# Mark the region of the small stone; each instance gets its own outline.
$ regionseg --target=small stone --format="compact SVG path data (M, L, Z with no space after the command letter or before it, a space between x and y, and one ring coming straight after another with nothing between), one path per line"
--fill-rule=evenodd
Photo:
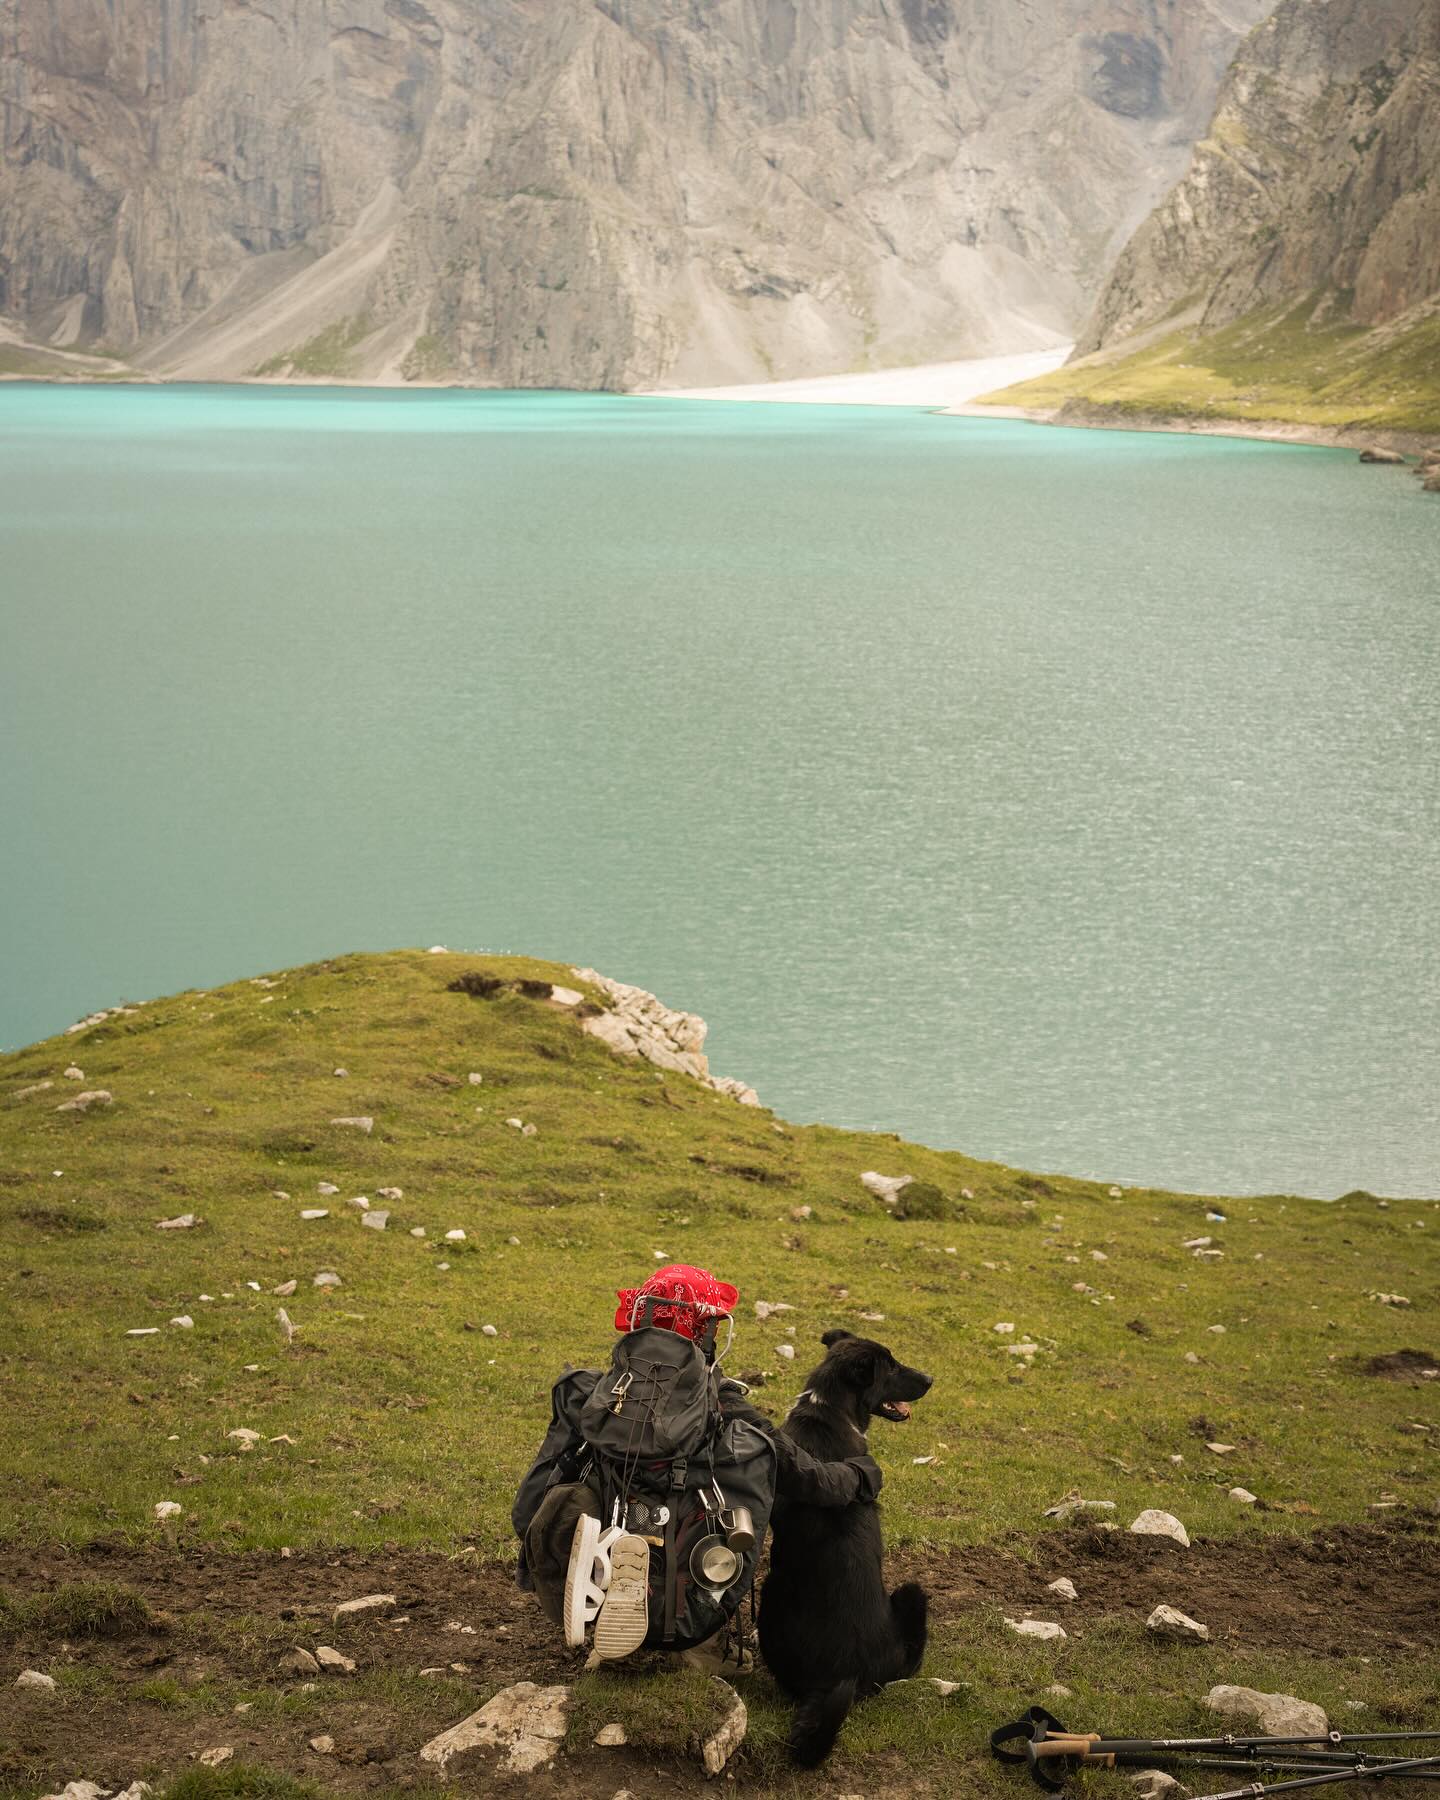
M1236 1486L1229 1490L1228 1497L1238 1503L1249 1505L1257 1504L1257 1496L1253 1493L1241 1486Z
M328 1196L332 1196L339 1192L337 1185L327 1181L322 1181L317 1184L317 1190L321 1195Z
M754 1302L754 1309L757 1320L762 1323L775 1314L796 1310L790 1303L772 1303L761 1300Z
M498 1329L492 1324L487 1323L481 1326L482 1335L492 1338L498 1337Z
M342 1603L336 1606L333 1616L336 1619L384 1610L394 1607L397 1602L395 1594L373 1594Z
M88 1111L94 1106L110 1106L113 1102L113 1095L107 1090L94 1090L80 1093L68 1101L61 1103L55 1110L70 1111Z
M346 1204L361 1211L365 1211L369 1209L371 1204L368 1196L353 1196Z
M1091 1259L1098 1263L1103 1263L1109 1260L1107 1253L1098 1249L1092 1249L1090 1252Z
M370 1116L355 1116L351 1117L339 1117L332 1119L330 1123L337 1126L356 1129L367 1135L373 1133L374 1119Z
M379 1188L377 1192L381 1198L394 1202L401 1200L403 1196L403 1190L398 1187L391 1186Z
M322 1734L309 1740L309 1747L312 1752L321 1755L330 1755L335 1753L335 1741L329 1734Z
M1044 1510L1043 1516L1053 1518L1064 1522L1079 1512L1093 1511L1102 1512L1115 1511L1117 1502L1109 1500L1087 1500L1072 1494Z
M420 1760L436 1766L443 1777L451 1773L451 1762L458 1764L454 1773L479 1771L484 1752L499 1753L499 1769L505 1773L528 1774L549 1764L559 1751L565 1732L571 1691L565 1686L538 1687L534 1682L522 1682L502 1690L478 1710L425 1744L419 1752Z
M483 1085L484 1080L483 1073L472 1071L468 1075L468 1085L477 1086Z
M1078 1601L1078 1593L1073 1582L1068 1578L1061 1578L1046 1585L1048 1591L1067 1601L1073 1602Z
M962 1690L962 1683L933 1677L928 1678L931 1686L944 1698Z
M1157 1769L1148 1769L1136 1772L1127 1776L1139 1800L1182 1800L1189 1792L1171 1773Z
M915 1178L908 1175L889 1177L872 1170L863 1172L860 1177L861 1184L888 1207L894 1207L905 1187L911 1184Z
M538 1134L538 1127L532 1123L528 1122L521 1127L522 1136L528 1138L532 1138Z
M745 1703L729 1684L713 1676L716 1687L729 1697L731 1703L727 1714L713 1734L701 1746L701 1757L707 1775L712 1777L721 1774L731 1756L744 1740L748 1726L748 1713Z
M1146 1622L1147 1629L1156 1635L1179 1641L1210 1641L1210 1631L1208 1627L1195 1621L1177 1609L1164 1604L1156 1605Z
M300 1646L296 1646L280 1658L277 1667L283 1673L304 1676L318 1675L320 1671L320 1664L312 1653Z
M342 1285L341 1278L334 1271L323 1271L316 1274L313 1279L313 1286L320 1288L335 1288Z
M505 1124L509 1127L518 1130L522 1130L524 1122L516 1116L505 1120Z
M1207 1328L1210 1333L1214 1335L1225 1335L1227 1328L1220 1324L1215 1324Z
M1049 1641L1064 1639L1069 1635L1058 1623L1030 1619L1014 1620L1006 1617L1004 1623L1018 1635Z
M1266 1734L1276 1736L1302 1736L1319 1742L1329 1733L1329 1722L1323 1708L1290 1695L1265 1693L1243 1686L1221 1685L1212 1687L1204 1701L1211 1710L1228 1717L1258 1720Z
M63 1071L64 1079L84 1081L84 1072L77 1066L72 1064Z
M341 1067L336 1067L333 1072L334 1077L339 1078L347 1078L349 1073L348 1069Z
M1163 1535L1189 1548L1190 1541L1186 1528L1175 1516L1163 1510L1151 1508L1141 1512L1129 1527L1130 1532L1139 1535Z
M329 1209L311 1208L301 1210L300 1216L302 1220L311 1221L324 1219L330 1216Z
M153 1510L154 1515L157 1520L164 1520L180 1516L183 1510L179 1503L167 1500L155 1503Z
M584 1001L583 993L561 986L552 986L551 993L551 999L554 1003L567 1008L579 1005Z
M1218 1455L1226 1455L1231 1453L1235 1450L1236 1446L1219 1442L1206 1442L1205 1448L1212 1453Z
M1200 1361L1198 1354L1192 1351L1187 1351L1184 1355L1183 1359L1187 1364L1198 1365Z
M795 1348L786 1342L775 1346L775 1354L787 1361L793 1360L795 1355Z
M44 1080L19 1089L14 1096L18 1100L22 1100L39 1093L53 1089L54 1083L50 1080Z
M447 1261L442 1261L436 1265L437 1272L449 1272L451 1269L451 1264Z
M924 1455L911 1458L913 1466L929 1466L935 1464L938 1460L935 1455Z
M790 1219L794 1222L805 1222L813 1217L813 1209L809 1204L793 1207L790 1211Z
M215 1768L221 1766L232 1758L234 1754L233 1747L216 1747L200 1753L198 1760L201 1765L210 1768Z
M53 1693L56 1689L55 1679L48 1674L27 1668L18 1675L14 1684L18 1688Z
M627 1735L623 1726L618 1722L604 1725L592 1740L597 1747L620 1747L627 1743Z
M1380 1304L1402 1309L1411 1308L1412 1302L1408 1297L1395 1293L1372 1292L1369 1297Z
M1013 1334L1016 1328L1014 1322L1001 1322L994 1325L991 1329L998 1334Z
M286 1190L272 1190L272 1196L283 1201L289 1201L292 1197Z
M297 1291L297 1282L292 1279L279 1285L272 1290L273 1295L277 1297L289 1297Z
M862 1320L872 1323L881 1323L885 1321L886 1314L876 1311L863 1311L858 1315Z
M510 1235L506 1241L508 1245L518 1247L521 1241L517 1235ZM603 1199L603 1195L600 1197Z
M250 1428L235 1428L227 1432L227 1438L238 1441L248 1446L252 1446L259 1441L262 1434Z
M426 1229L420 1226L417 1226L410 1229L409 1235L417 1239L423 1239L427 1236Z
M192 1228L196 1225L196 1216L190 1212L173 1218L157 1222L155 1228L159 1230L180 1230Z
M1119 1198L1123 1197L1123 1189L1117 1185L1111 1185L1108 1189L1108 1195L1112 1198Z
M466 1241L467 1235L463 1229L458 1228L445 1232L445 1241L450 1242L462 1242Z
M372 1209L362 1214L360 1222L363 1227L383 1232L387 1227L390 1214L386 1209Z
M156 1327L149 1328L131 1328L126 1331L125 1335L128 1337L137 1337L151 1335L158 1335L160 1328Z
M193 1329L194 1323L193 1316L181 1314L171 1318L169 1322L171 1326L183 1329Z
M1055 1683L1048 1686L1045 1691L1048 1697L1060 1699L1068 1699L1074 1696L1072 1690L1062 1684Z
M355 1661L332 1647L318 1645L314 1654L321 1670L333 1674L350 1675L355 1673L357 1666Z

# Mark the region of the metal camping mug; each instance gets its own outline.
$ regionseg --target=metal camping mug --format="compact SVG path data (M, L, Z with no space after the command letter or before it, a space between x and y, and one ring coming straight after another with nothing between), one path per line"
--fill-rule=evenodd
M740 1558L719 1535L709 1535L695 1545L690 1557L690 1568L693 1579L705 1586L714 1589L724 1589L733 1583L740 1571Z
M755 1548L756 1539L752 1513L748 1507L739 1506L721 1510L718 1515L718 1523L726 1543L731 1550L741 1554Z

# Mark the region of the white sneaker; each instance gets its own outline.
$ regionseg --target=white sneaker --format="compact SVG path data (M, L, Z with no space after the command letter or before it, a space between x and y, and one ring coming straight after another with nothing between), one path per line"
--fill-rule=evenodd
M581 1514L576 1524L566 1576L564 1595L564 1623L565 1641L569 1647L580 1647L585 1642L585 1627L598 1616L611 1580L611 1548L624 1534L618 1526L603 1530L599 1520L588 1514Z
M602 1659L613 1660L623 1658L642 1646L648 1630L648 1586L650 1550L645 1538L632 1534L619 1534L609 1548L609 1577L595 1627L595 1651Z

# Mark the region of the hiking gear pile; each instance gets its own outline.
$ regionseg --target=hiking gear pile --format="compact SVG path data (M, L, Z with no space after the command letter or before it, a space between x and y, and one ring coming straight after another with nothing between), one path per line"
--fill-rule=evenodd
M1063 1791L1066 1775L1083 1769L1129 1767L1271 1772L1290 1776L1282 1781L1258 1781L1204 1796L1199 1800L1259 1800L1266 1795L1355 1780L1440 1779L1440 1755L1416 1756L1376 1753L1368 1745L1440 1738L1440 1731L1396 1731L1354 1734L1329 1731L1321 1737L1281 1736L1246 1737L1230 1734L1207 1738L1177 1739L1108 1738L1097 1732L1071 1732L1043 1707L1032 1706L1020 1720L997 1729L991 1736L992 1752L1005 1763L1028 1766L1034 1782L1049 1794Z
M528 1569L547 1611L574 1644L593 1620L597 1653L616 1658L641 1647L686 1650L714 1636L735 1613L751 1585L774 1501L776 1448L759 1426L721 1410L718 1371L705 1353L718 1321L739 1298L734 1288L699 1271L677 1267L660 1271L642 1288L621 1293L621 1312L640 1321L617 1341L608 1370L570 1370L553 1386L551 1429L517 1496L511 1519L522 1542L522 1578ZM551 1545L568 1525L570 1553L562 1584Z

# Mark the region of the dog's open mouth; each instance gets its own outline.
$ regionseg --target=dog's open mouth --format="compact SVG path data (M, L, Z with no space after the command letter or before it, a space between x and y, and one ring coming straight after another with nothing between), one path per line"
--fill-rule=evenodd
M881 1403L879 1410L881 1416L893 1422L907 1422L911 1416L911 1406L904 1401L888 1400Z

